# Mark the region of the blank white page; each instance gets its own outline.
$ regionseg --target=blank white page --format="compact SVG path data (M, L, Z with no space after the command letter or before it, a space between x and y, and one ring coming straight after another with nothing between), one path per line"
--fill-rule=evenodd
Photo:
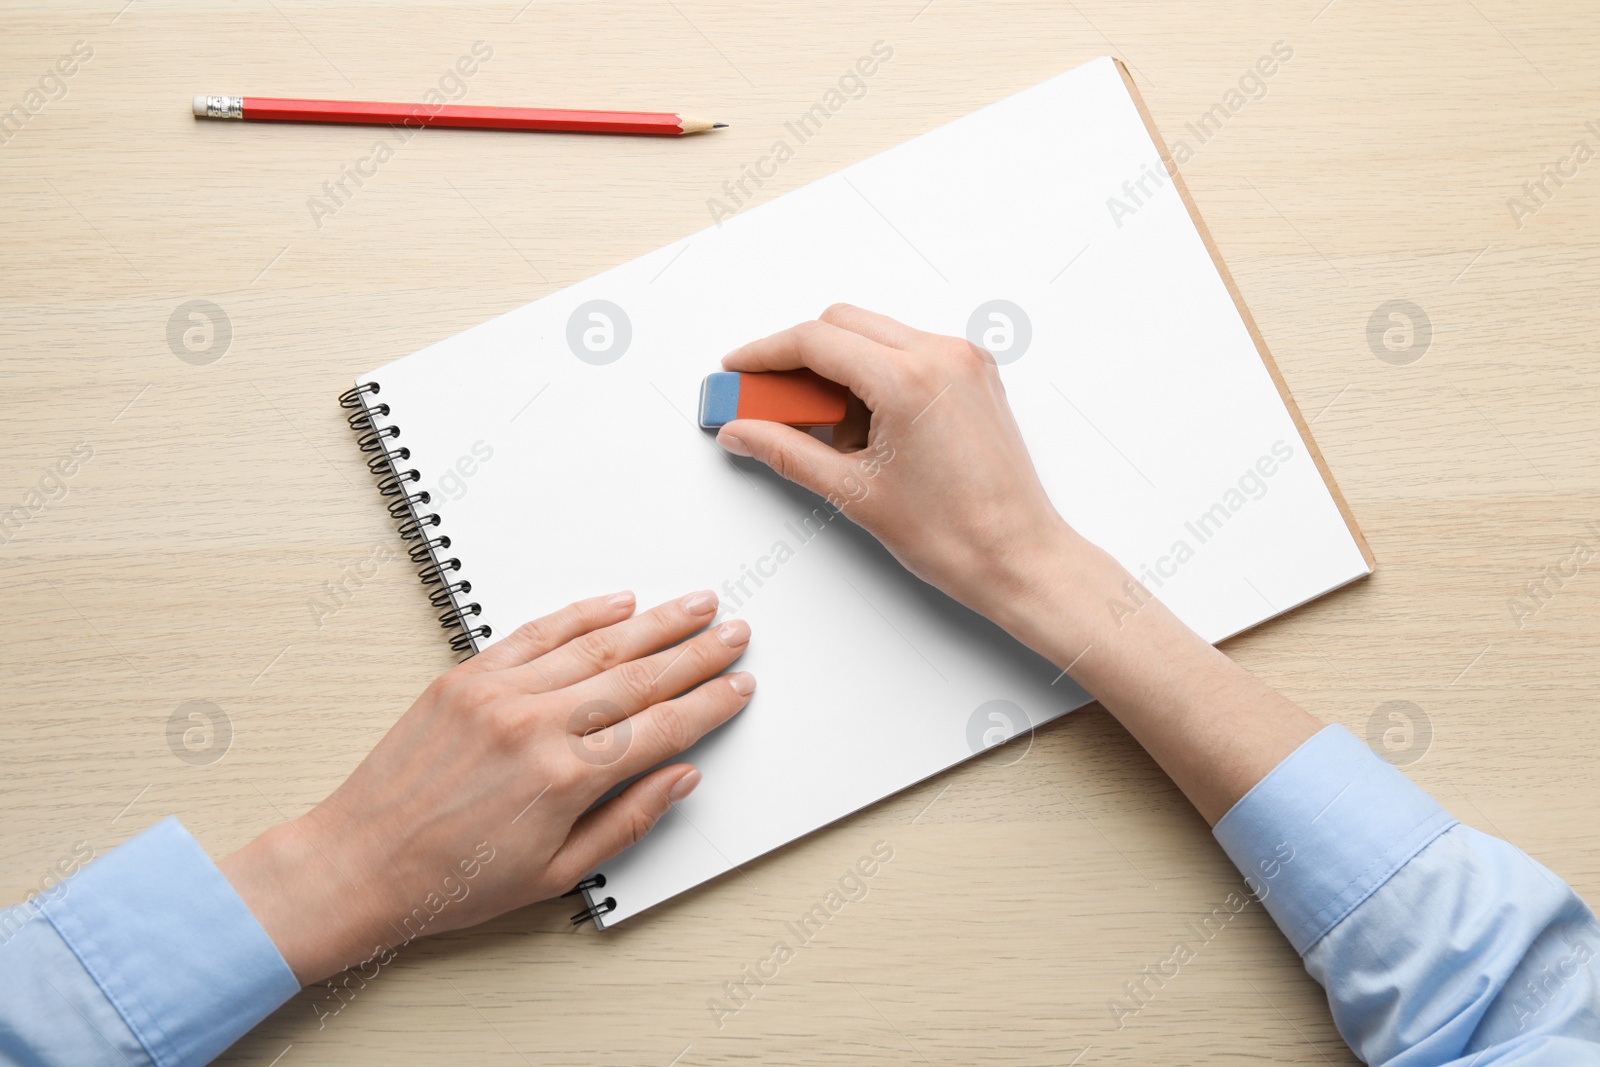
M371 374L410 453L465 577L494 639L572 600L631 587L645 606L708 586L753 627L754 639L739 665L759 678L750 706L688 753L705 779L641 844L606 866L607 927L967 758L989 741L1045 723L1090 699L1055 667L906 572L869 536L815 498L751 462L728 458L695 423L698 385L730 349L847 301L935 332L963 335L980 304L1004 299L1025 312L1031 339L1000 371L1049 496L1076 529L1115 555L1207 640L1218 641L1370 572L1362 551L1299 431L1111 59L1101 58L657 251L418 352ZM569 320L591 300L609 301L626 315L626 349L613 312L612 362L580 360L568 344ZM1140 205L1117 219L1107 204L1148 173Z

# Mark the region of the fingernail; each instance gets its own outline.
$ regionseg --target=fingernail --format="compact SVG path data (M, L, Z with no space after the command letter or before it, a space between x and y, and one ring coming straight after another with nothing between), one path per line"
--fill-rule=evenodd
M740 671L727 676L731 688L740 696L749 696L756 687L756 682L752 673Z
M711 591L701 591L685 596L680 602L683 609L691 614L705 614L714 609L717 603L717 596Z
M717 637L728 646L735 647L748 643L750 636L750 627L743 619L734 619L718 627L716 631Z
M669 790L669 800L675 802L684 799L696 788L703 776L697 768L692 768L689 772L679 779Z
M750 457L752 453L746 444L739 437L724 431L719 433L716 439L718 444L725 450L735 455L746 457Z
M624 591L609 596L606 601L609 606L616 608L620 608L631 606L635 601L635 594L630 591Z

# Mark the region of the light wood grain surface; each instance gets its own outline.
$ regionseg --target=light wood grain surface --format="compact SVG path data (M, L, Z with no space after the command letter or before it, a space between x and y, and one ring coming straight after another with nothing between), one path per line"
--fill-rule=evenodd
M1146 3L941 0L761 4L671 0L501 3L8 3L0 13L0 107L41 105L0 134L1 509L25 508L0 547L4 721L0 721L0 895L19 900L82 840L101 853L169 813L219 856L328 793L450 656L409 564L366 562L396 539L334 400L354 375L709 224L708 204L880 39L894 57L753 196L761 202L1103 53L1125 59L1166 137L1192 143L1184 176L1379 560L1376 576L1231 643L1230 652L1320 716L1364 735L1402 700L1416 723L1407 771L1468 824L1507 837L1599 900L1595 701L1600 555L1517 617L1526 584L1600 546L1596 444L1600 161L1566 163L1579 140L1600 152L1600 38L1588 3L1479 0ZM1042 731L1029 750L991 753L604 935L567 931L568 904L537 906L469 932L418 943L319 1026L326 990L306 990L223 1057L228 1064L717 1064L1351 1063L1315 985L1257 905L1243 913L1120 1029L1107 1002L1240 884L1199 818L1108 716L1088 710ZM310 206L348 165L373 170L373 130L196 123L188 106L195 92L416 100L481 40L493 53L464 84L466 102L680 108L733 123L720 134L676 141L425 131L399 147L331 213ZM895 849L885 871L737 1013L718 1020L707 1007L880 839ZM1294 55L1202 145L1184 133L1281 40ZM1399 353L1369 341L1369 319L1392 300L1422 308L1431 329ZM169 724L193 700L216 706L228 722L186 763ZM190 300L216 305L217 329L184 337ZM1540 204L1525 197L1548 163L1568 173ZM93 54L58 83L48 76L81 41ZM325 582L353 589L329 613Z

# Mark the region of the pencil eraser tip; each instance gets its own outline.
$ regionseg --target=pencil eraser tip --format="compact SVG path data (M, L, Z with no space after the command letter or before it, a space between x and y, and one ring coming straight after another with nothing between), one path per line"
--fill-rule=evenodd
M192 102L193 111L194 117L206 117L207 113L207 98L203 95L195 95Z

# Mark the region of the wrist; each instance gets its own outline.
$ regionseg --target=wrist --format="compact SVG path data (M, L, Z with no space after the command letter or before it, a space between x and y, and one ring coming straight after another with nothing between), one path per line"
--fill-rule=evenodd
M990 617L1020 641L1056 664L1103 702L1138 677L1149 678L1159 666L1184 673L1213 662L1219 655L1132 577L1115 558L1077 533L1062 520L1057 528L1030 541L1026 550L1013 555L1003 587L1009 591Z
M372 897L370 887L349 880L355 874L319 840L313 812L302 818L272 827L241 850L220 862L218 866L267 933L301 984L306 986L356 964L399 939L382 918L383 910Z
M994 591L982 612L1029 648L1063 665L1079 652L1091 629L1087 613L1092 603L1091 588L1108 583L1107 567L1120 570L1113 560L1056 516L1053 521L1031 536L1019 540L1013 549L993 561L998 570L988 586Z

